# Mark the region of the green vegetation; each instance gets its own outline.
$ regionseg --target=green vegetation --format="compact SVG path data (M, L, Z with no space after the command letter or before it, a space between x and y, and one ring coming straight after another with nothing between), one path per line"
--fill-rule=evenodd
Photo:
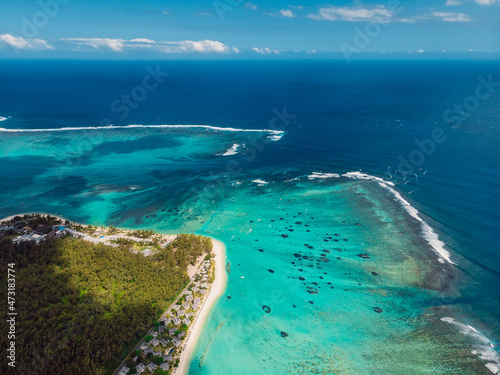
M188 283L186 267L205 251L212 251L211 239L193 235L180 235L177 239L153 256L149 257L133 253L123 244L116 248L69 237L58 239L50 239L39 244L28 242L13 244L9 238L0 239L0 264L15 263L16 275L16 303L18 327L16 334L16 361L20 373L47 374L111 374L139 340ZM0 294L7 295L6 272L0 281ZM7 332L0 332L0 346L7 348ZM2 361L0 373L8 373L7 361ZM8 325L2 325L3 331Z
M165 248L159 250L155 257L158 261L163 261L169 257L171 253L176 253L177 265L182 269L186 269L188 264L194 264L197 258L205 252L211 253L212 249L212 242L209 238L195 235L193 234L181 234Z

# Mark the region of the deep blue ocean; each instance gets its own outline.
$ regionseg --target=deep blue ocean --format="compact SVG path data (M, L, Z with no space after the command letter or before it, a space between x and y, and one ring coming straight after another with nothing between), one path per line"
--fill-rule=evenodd
M112 61L0 61L0 71L0 157L0 217L23 212L51 212L79 222L130 227L149 227L164 231L194 231L216 237L226 243L233 271L227 289L234 298L221 300L203 334L190 373L211 374L236 373L406 373L383 363L404 362L387 345L401 334L409 348L398 353L407 356L413 342L429 336L421 317L452 317L447 326L467 341L493 374L500 365L500 194L500 66L497 61L236 61ZM251 293L267 293L269 272L254 277L259 287L243 286L241 276L259 268L257 249L271 231L300 235L291 229L305 212L317 212L306 220L318 222L314 240L308 238L315 230L301 232L300 244L276 242L276 253L264 252L267 264L296 267L282 254L324 237L324 245L346 216L368 230L362 234L345 229L354 248L350 262L359 261L355 251L380 253L380 258L373 257L382 273L406 253L404 268L414 267L413 277L423 279L444 263L449 269L441 279L452 290L440 295L432 281L415 282L398 273L404 266L396 264L393 279L378 283L377 288L403 291L396 298L386 326L394 329L380 346L388 348L382 353L371 353L363 341L375 343L378 333L346 329L364 314L372 319L373 311L361 310L349 319L349 309L342 310L343 321L333 322L331 306L355 301L331 295L313 305L305 303L299 316L322 330L342 324L344 341L333 342L333 336L310 341L311 333L289 326L290 338L300 335L304 341L284 347L269 344L267 325L240 321L241 313L255 304ZM358 180L341 175L354 171L385 180L413 207L444 243L452 263L445 262L418 241L422 229L375 180ZM440 365L456 349L458 359L468 347L443 349L443 355L428 360L425 350L438 351L439 339L428 339L414 361L408 359L409 373L483 373L462 368L460 361ZM217 366L228 350L224 342L239 335L256 339L233 350L225 371ZM130 125L202 125L260 132L226 131L208 128L126 127ZM287 302L287 309L276 310L277 322L296 319L298 308ZM284 351L292 358L283 363L264 362L267 356L276 358ZM283 213L295 221L283 227L274 227ZM89 129L112 123L117 129ZM52 131L71 126L87 130ZM298 292L283 293L285 300ZM267 225L255 229L259 219ZM154 221L144 218L155 213ZM352 262L348 269L359 270ZM345 339L351 331L355 339Z

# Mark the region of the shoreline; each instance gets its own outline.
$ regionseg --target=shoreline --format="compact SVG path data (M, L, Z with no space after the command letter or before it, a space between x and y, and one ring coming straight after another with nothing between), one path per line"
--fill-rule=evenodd
M56 215L48 213L36 212L29 212L27 213L21 213L13 215L3 218L0 219L0 223L4 222L5 221L9 221L18 216L23 217L21 216L28 215L39 215L47 217L47 216L54 217L59 220L64 221L62 222L68 221L75 224L85 226L89 225L88 224L84 224Z
M203 305L197 315L193 324L190 328L190 332L183 347L178 367L174 371L173 373L179 375L187 375L194 350L196 346L207 319L214 306L226 289L228 276L225 269L226 251L226 247L221 241L211 238L213 243L213 252L215 255L215 279L210 288L209 294L205 299Z
M225 291L227 287L228 276L225 268L226 264L226 247L224 243L216 239L210 237L213 245L212 252L214 254L215 270L215 278L210 287L208 294L204 299L202 305L189 329L189 332L182 347L182 351L179 357L179 364L177 368L173 368L173 374L186 375L189 370L191 359L206 321L209 315L216 303ZM67 219L57 215L45 213L20 213L0 219L0 224L11 220L17 216L32 215L51 216L63 222L68 221L72 223L85 226L85 224L81 224Z

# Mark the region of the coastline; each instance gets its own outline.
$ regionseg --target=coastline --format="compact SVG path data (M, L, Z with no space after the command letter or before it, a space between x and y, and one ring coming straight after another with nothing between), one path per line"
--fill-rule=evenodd
M13 215L3 218L0 219L0 223L5 221L9 221L13 219L13 218L17 216L32 215L39 215L47 217L48 216L54 217L64 222L65 221L70 221L70 222L75 224L85 226L89 224L84 224L56 215L48 213L36 212L28 212L26 213L21 213Z
M197 315L193 324L190 328L190 332L187 338L180 356L179 365L173 373L180 375L187 375L194 350L197 344L207 318L215 304L226 289L228 276L225 269L226 251L225 245L220 241L212 238L213 246L213 252L215 255L215 279L210 288L209 295L205 298L204 303Z
M179 359L179 364L177 368L172 368L174 374L184 375L188 373L190 366L190 362L195 348L197 344L207 318L215 304L226 290L228 277L225 269L226 261L226 247L221 241L211 238L213 246L212 251L214 255L215 266L215 277L213 282L210 286L207 296L204 298L203 303L189 329L189 332L181 348L182 350ZM16 216L32 215L49 216L54 217L62 222L69 221L74 224L80 224L56 215L45 213L21 213L0 219L0 223L12 220ZM198 267L193 267L187 270L189 274L197 270ZM198 266L203 259L196 265Z

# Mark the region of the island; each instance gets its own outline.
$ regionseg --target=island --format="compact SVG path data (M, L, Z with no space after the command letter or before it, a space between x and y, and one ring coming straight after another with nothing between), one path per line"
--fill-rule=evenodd
M51 374L56 373L87 374L186 374L189 368L190 359L210 310L225 290L227 279L225 267L225 247L220 241L194 234L162 234L149 230L131 230L79 224L56 216L44 214L23 214L0 220L0 257L3 265L12 264L15 274L15 301L16 323L15 340L18 369L25 373ZM7 295L6 272L2 276L1 290ZM2 341L7 340L7 335L2 335ZM8 373L6 366L1 373Z

